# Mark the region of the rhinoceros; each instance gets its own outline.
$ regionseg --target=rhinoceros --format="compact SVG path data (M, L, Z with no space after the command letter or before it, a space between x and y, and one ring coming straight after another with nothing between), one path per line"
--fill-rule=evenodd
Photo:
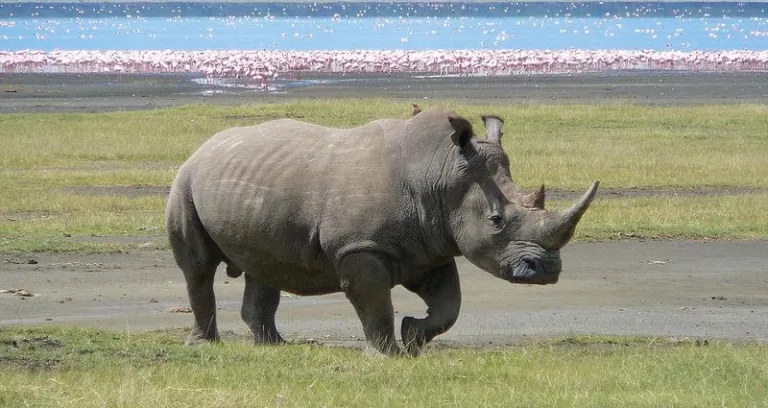
M408 119L380 119L349 129L332 128L290 119L271 120L254 126L229 128L212 136L182 164L172 185L166 208L166 227L174 257L184 276L195 323L186 344L221 340L217 331L214 274L222 261L233 277L243 273L245 282L241 316L253 334L256 343L283 343L274 321L282 291L304 296L343 292L357 313L369 345L385 355L417 355L430 340L452 328L459 315L461 300L459 275L454 258L462 255L478 267L507 282L523 284L556 284L562 268L560 249L569 242L578 223L596 194L599 182L595 181L578 202L564 212L554 212L543 209L544 189L524 195L512 183L509 160L501 144L501 123L498 117L485 117L488 139L477 138L469 121L452 111L430 108ZM422 298L427 307L426 318L404 317L400 326L404 350L396 342L391 289L398 284Z

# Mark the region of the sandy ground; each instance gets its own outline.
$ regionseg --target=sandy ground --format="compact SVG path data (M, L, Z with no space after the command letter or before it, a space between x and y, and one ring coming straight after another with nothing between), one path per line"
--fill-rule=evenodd
M565 271L558 284L544 287L506 284L459 258L464 300L460 319L452 330L440 337L438 344L491 345L514 343L523 339L582 333L654 335L768 341L768 276L765 265L768 252L768 242L684 242L651 241L569 245L563 252ZM36 255L32 257L9 258L0 263L0 281L4 288L24 288L36 296L24 297L10 293L0 295L0 324L69 324L131 331L190 326L192 314L169 312L175 308L188 306L183 278L168 251L102 255ZM352 308L342 294L317 297L283 297L277 318L279 329L291 340L313 339L322 343L360 345L362 330ZM238 316L244 283L242 279L230 279L220 268L215 286L218 299L220 327L245 340L247 329ZM398 320L405 315L424 316L424 306L416 296L399 287L393 291ZM32 258L37 264L26 264Z
M570 245L563 250L564 274L557 285L542 287L511 285L485 274L460 257L464 301L461 316L454 329L439 337L436 343L480 346L513 343L526 339L577 333L654 335L768 341L768 242L720 242L628 241L608 243ZM183 77L52 75L0 75L0 112L87 111L143 109L189 103L222 104L267 103L286 99L355 96L378 96L406 101L447 98L464 102L503 103L588 103L621 100L647 104L663 104L768 102L768 76L764 74L667 74L634 74L563 76L493 79L475 78L429 80L403 77L340 82L335 77L313 78L315 86L287 88L276 94L240 89L228 89L196 85ZM24 297L13 293L0 294L0 326L14 324L73 325L129 330L187 327L193 322L191 314L168 311L188 306L182 276L168 251L89 255L36 254L22 257L0 254L0 289L23 288L35 296ZM362 330L352 308L342 294L317 297L284 297L278 313L278 327L287 338L332 344L361 345ZM247 339L246 329L238 316L244 281L217 274L220 327L236 339ZM753 191L723 189L715 191L634 190L601 192L603 198L640 195L697 194L747 194ZM393 292L398 321L404 315L423 316L426 310L418 298L399 287ZM167 194L164 187L132 194ZM106 187L104 194L131 194ZM573 192L554 192L570 199Z

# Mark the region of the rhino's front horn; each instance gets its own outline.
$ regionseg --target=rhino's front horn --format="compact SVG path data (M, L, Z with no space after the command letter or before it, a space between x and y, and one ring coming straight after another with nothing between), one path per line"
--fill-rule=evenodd
M538 237L542 244L548 248L559 249L566 245L573 235L577 224L590 205L597 192L599 185L599 181L595 181L588 190L577 203L564 212L548 215L539 222Z

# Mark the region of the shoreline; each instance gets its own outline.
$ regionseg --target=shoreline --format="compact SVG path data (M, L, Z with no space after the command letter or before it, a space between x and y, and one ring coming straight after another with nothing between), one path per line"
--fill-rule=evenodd
M768 76L765 72L749 73L676 73L625 72L618 74L579 74L494 77L445 77L425 78L402 74L389 76L309 74L293 79L293 86L286 86L273 93L251 88L225 87L215 83L195 82L195 76L180 74L146 75L114 74L0 74L0 113L45 112L97 112L152 109L194 104L233 106L248 104L276 103L302 99L355 98L378 98L402 100L404 104L440 101L474 104L577 104L629 103L650 106L670 106L716 104L768 104Z

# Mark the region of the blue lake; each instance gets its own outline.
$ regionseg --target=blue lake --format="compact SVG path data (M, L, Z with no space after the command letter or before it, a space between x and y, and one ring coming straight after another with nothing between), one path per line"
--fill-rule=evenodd
M560 50L574 48L594 50L622 49L627 50L768 50L768 3L606 3L224 3L66 3L52 4L34 3L0 4L0 50L150 50L340 50L371 49L375 50L488 49Z

